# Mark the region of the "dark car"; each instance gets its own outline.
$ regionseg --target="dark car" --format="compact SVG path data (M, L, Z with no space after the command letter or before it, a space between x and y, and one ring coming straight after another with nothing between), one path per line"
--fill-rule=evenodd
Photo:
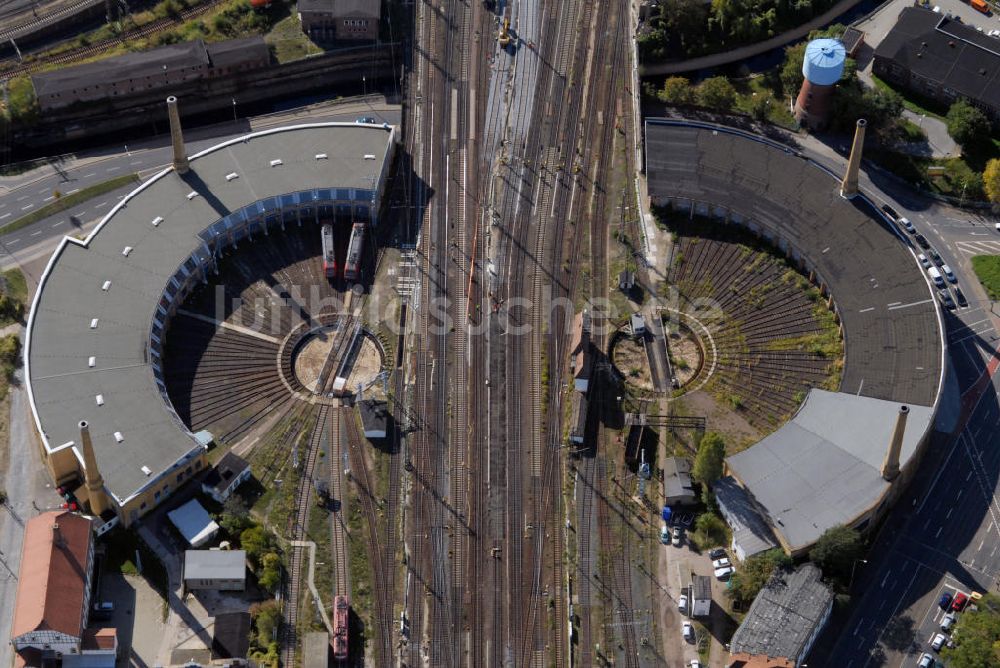
M948 593L943 593L940 597L938 604L941 609L947 610L951 606L952 600L952 595Z
M715 548L710 551L709 555L712 560L716 560L727 556L726 550L723 548Z
M894 223L899 217L899 215L894 208L887 204L883 204L881 208L884 213L889 216Z
M959 306L964 307L968 306L968 301L960 287L956 286L953 289L955 299Z
M947 290L941 290L937 292L938 299L944 307L950 310L954 310L956 306L950 294Z
M940 267L944 265L944 261L939 254L935 249L928 249L927 255L935 265Z
M102 602L94 603L91 618L91 619L98 620L107 620L111 618L114 612L115 608L114 602L110 601L106 601Z
M965 594L960 592L955 595L951 607L951 609L955 611L962 611L968 601L968 596Z
M914 237L916 241L921 248L928 249L931 247L928 241L923 235L918 233Z

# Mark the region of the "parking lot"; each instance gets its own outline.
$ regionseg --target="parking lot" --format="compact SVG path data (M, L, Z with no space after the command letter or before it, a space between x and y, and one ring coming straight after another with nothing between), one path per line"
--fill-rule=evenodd
M735 623L725 608L729 603L726 593L726 582L715 577L712 561L708 553L701 553L694 549L687 535L691 527L685 528L679 523L672 523L668 529L671 538L661 547L658 568L659 577L664 603L660 611L660 622L665 638L665 654L668 658L668 665L690 668L692 660L699 660L698 644L705 641L711 648L712 662L701 662L703 666L725 666L725 649L722 639L735 629ZM694 618L690 616L692 603L687 585L692 575L704 575L709 577L712 583L712 602L710 616ZM694 639L685 639L682 635L683 622L691 622ZM680 527L681 531L680 545L675 545L672 536L673 529ZM677 607L683 595L687 597L685 611ZM689 516L692 526L694 515L690 513L680 513Z

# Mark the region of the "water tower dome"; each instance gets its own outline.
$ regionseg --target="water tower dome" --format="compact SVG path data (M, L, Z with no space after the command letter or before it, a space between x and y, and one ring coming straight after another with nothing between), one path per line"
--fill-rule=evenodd
M841 41L836 39L823 38L810 41L806 47L802 70L805 79L814 85L829 86L837 83L843 73L847 51Z

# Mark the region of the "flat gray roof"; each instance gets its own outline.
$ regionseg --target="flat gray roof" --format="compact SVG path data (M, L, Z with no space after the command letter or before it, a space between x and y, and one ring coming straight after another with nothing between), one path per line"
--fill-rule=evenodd
M242 550L186 550L185 554L183 579L245 579L246 565L246 552Z
M667 457L664 461L663 469L664 483L664 495L667 499L689 495L694 496L694 491L690 473L691 464L687 459L680 457Z
M712 489L718 504L733 533L733 540L743 549L746 558L779 546L771 530L754 505L747 492L730 475L713 482Z
M82 242L66 236L50 259L33 301L24 355L29 396L37 427L47 451L77 446L79 420L88 419L98 464L108 490L122 503L151 483L178 461L202 448L164 401L154 379L148 347L153 316L166 285L183 262L202 244L197 234L226 215L256 201L298 191L331 187L375 190L390 152L395 133L390 126L325 123L277 128L225 142L191 157L191 170L182 177L169 168L150 179L122 200ZM96 394L105 402L98 407Z
M770 517L772 525L782 534L793 549L811 544L827 529L838 524L849 525L877 504L892 484L882 478L880 469L890 441L900 404L879 399L813 389L792 420L750 448L726 459L729 471L746 486ZM900 459L900 469L905 468L915 452L919 442L931 425L933 410L926 406L910 405Z
M765 655L775 657L786 657L794 661L799 659L816 626L823 622L833 599L833 593L821 580L820 570L813 564L807 563L792 571L782 568L777 569L768 582L755 599L749 611L730 642L730 650L733 654L744 652L753 655Z

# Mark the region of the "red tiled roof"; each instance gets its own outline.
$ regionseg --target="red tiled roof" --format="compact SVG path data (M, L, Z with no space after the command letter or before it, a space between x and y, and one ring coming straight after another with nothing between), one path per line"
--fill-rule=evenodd
M84 632L82 646L84 650L96 650L94 649L108 650L115 649L117 641L117 628L87 628Z
M79 638L83 625L83 604L88 578L87 561L92 539L91 520L65 511L52 511L34 517L26 523L14 617L11 633L12 638L37 630L53 630ZM58 523L59 540L54 540L54 527Z

